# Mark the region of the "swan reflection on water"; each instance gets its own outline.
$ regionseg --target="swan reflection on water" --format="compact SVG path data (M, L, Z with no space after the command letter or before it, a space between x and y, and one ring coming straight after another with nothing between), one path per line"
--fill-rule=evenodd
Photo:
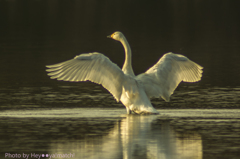
M116 159L120 158L129 159L134 158L159 159L157 158L166 159L198 159L202 158L202 142L200 134L191 134L184 138L178 138L177 135L171 127L169 120L157 120L157 116L147 116L129 115L125 115L127 117L115 123L114 127L106 136L102 136L97 138L85 138L81 140L70 142L52 142L49 153L60 153L58 154L75 153L76 158L93 159L103 158L106 159Z

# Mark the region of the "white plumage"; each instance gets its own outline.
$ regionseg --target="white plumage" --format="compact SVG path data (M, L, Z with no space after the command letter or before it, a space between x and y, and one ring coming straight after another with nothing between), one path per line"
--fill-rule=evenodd
M107 57L100 53L93 53L81 54L73 59L60 63L46 66L48 74L52 79L75 82L85 81L89 81L100 84L110 92L118 102L120 100L126 107L128 114L134 113L141 114L157 114L158 112L153 107L150 101L150 97L157 97L161 96L165 101L169 101L171 95L181 81L188 82L196 82L201 80L203 67L190 60L183 55L171 53L167 53L152 67L144 73L136 76L134 74L131 63L131 49L124 35L120 32L116 32L108 37L121 42L125 50L125 61L122 70Z

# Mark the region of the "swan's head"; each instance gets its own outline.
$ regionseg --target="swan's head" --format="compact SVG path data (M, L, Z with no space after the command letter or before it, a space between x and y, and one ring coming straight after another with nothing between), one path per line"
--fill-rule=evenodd
M122 38L123 40L124 36L121 32L117 31L112 34L106 37L111 38L115 40L120 41L121 41Z

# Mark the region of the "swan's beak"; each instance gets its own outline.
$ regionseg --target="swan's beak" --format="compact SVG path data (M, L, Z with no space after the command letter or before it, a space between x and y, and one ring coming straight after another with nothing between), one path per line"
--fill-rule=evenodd
M107 38L113 38L113 35L115 34L110 34L112 35L107 36Z

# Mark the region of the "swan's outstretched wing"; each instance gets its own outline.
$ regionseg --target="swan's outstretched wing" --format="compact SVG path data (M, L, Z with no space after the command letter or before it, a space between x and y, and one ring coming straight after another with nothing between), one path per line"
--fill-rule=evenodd
M143 84L148 97L157 97L161 96L165 101L169 101L170 96L171 96L178 85L181 81L188 82L196 82L200 80L201 80L203 67L190 60L186 57L182 55L178 54L176 54L169 52L171 53L166 53L156 64L144 73L137 76L137 79L141 81Z
M47 74L52 77L50 78L59 80L76 82L83 81L91 81L95 83L100 84L105 88L114 96L117 101L119 101L122 93L122 83L124 80L125 75L124 74L120 68L115 64L111 62L109 58L100 53L91 53L87 54L81 54L73 59L60 63L52 65L47 65L48 69L45 70L50 73Z

